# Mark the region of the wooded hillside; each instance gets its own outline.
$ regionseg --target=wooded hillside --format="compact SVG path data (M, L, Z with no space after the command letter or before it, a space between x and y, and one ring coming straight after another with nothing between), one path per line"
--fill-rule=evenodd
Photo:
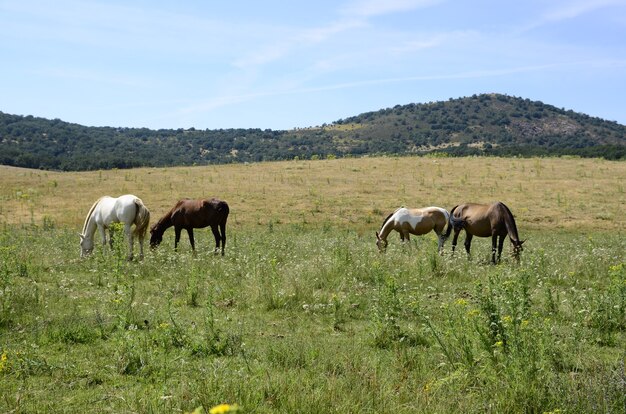
M424 154L434 152L452 155L546 156L573 155L614 159L626 159L626 126L535 101L498 94L486 94L432 103L401 105L359 115L320 126L285 131L253 129L170 129L152 130L145 128L88 127L63 121L0 113L0 164L32 168L64 170L88 170L147 166L202 165L223 163L354 156Z

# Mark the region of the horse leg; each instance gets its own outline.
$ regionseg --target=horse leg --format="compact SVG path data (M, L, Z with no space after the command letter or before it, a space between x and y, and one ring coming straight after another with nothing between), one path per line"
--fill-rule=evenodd
M468 256L468 260L471 259L470 251L471 247L471 243L473 236L473 235L467 232L466 233L466 238L464 244Z
M127 240L129 244L129 253L127 258L128 260L132 260L133 256L133 242L134 242L133 238L133 234L131 230L131 224L125 224L124 228L124 232Z
M114 236L114 232L113 228L109 228L109 234L108 243L111 250L113 250ZM103 244L106 244L106 241L103 241ZM105 234L106 234L106 232L102 233Z
M176 226L175 229L175 250L177 250L178 242L179 244L182 228L177 226Z
M226 223L224 222L219 225L221 234L221 253L222 257L225 253L226 235Z
M143 260L144 256L144 251L143 246L144 248L144 240L145 234L143 234L139 236L139 240L140 256L140 260Z
M102 226L98 225L98 230L100 234L102 245L103 248L106 247L107 240L106 235L106 229Z
M440 255L443 255L444 249L445 235L443 234L439 234L438 237L438 251Z
M402 244L405 246L411 247L410 238L410 233L405 231L401 231Z
M212 227L211 225L211 229L215 239L215 242L216 246L214 251L215 253L219 252L221 240L221 238L217 225L213 225Z
M454 234L452 242L452 255L454 254L458 239L460 232L460 227L459 229L455 228L454 230Z
M497 259L499 263L500 261L501 255L503 248L504 243L506 236L500 236L498 246L498 254Z
M189 239L191 246L193 252L195 252L195 242L194 237L193 228L187 228L187 232L189 237Z
M497 234L493 234L492 237L492 263L495 264L496 264L496 252L498 235ZM498 261L499 263L500 256L498 253Z

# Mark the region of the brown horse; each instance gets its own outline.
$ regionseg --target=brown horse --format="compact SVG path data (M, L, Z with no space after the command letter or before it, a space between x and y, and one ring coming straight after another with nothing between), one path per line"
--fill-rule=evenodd
M195 251L195 247L193 231L194 228L203 228L210 225L214 236L216 245L215 250L218 253L221 243L221 253L223 256L226 242L226 224L229 212L229 207L227 202L212 198L200 200L184 199L177 202L175 206L154 225L150 229L151 236L150 243L151 247L155 248L162 242L163 234L167 228L174 226L175 232L175 250L179 242L182 229L187 230L192 250Z
M449 224L444 238L448 238L453 228L455 233L452 243L452 252L454 253L460 231L464 229L466 233L466 238L464 244L469 258L471 243L473 236L482 237L492 237L492 263L496 264L496 247L497 249L497 262L500 261L504 240L508 234L513 246L513 254L517 261L519 261L519 254L523 249L522 245L525 241L520 241L514 217L508 207L504 204L500 202L495 202L491 204L482 204L468 203L455 206L450 212Z
M398 231L402 241L409 241L410 234L419 235L427 234L431 231L435 231L439 238L439 250L442 250L445 239L443 232L449 217L448 211L439 207L429 207L418 209L408 209L403 207L398 209L387 217L383 223L380 232L376 232L377 241L376 244L381 252L385 250L388 244L387 237L392 230Z

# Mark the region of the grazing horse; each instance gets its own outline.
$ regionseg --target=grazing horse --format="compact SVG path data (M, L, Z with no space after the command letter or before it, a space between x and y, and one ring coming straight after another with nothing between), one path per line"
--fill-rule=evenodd
M472 236L483 237L492 237L492 264L500 261L504 240L508 234L513 246L513 254L518 262L520 253L523 249L522 245L525 241L520 241L514 217L508 207L504 204L500 202L495 202L491 204L482 204L468 203L455 206L450 212L449 224L444 238L448 238L453 228L455 233L452 243L452 252L454 253L460 231L464 229L466 233L466 238L464 244L469 258ZM496 247L497 249L497 262L496 259Z
M215 250L218 253L221 243L221 253L223 256L226 242L226 224L229 212L229 207L226 202L214 198L200 200L184 199L177 202L175 206L158 221L150 230L151 236L150 243L151 247L155 248L162 242L163 234L167 228L174 226L175 232L175 250L179 242L182 229L186 229L188 234L192 250L195 251L195 247L193 231L194 228L203 228L210 225L214 236L216 245Z
M124 223L124 232L129 244L129 250L128 259L131 260L133 256L133 237L138 235L140 250L140 258L143 258L143 244L150 217L150 212L145 206L140 198L130 194L114 198L108 196L104 196L99 199L93 204L88 213L80 236L81 258L93 252L94 242L93 237L97 228L99 232L104 246L107 242L106 231L112 223ZM109 231L109 243L112 247L112 239L113 233L111 229ZM131 227L134 223L135 229L131 233Z
M443 232L450 215L447 210L439 207L429 207L418 209L408 209L403 207L398 209L387 217L384 221L380 231L376 233L377 240L376 244L381 252L385 250L388 244L387 237L392 230L398 231L402 241L409 241L410 234L421 235L434 231L438 235L439 241L439 250L442 251L444 240Z

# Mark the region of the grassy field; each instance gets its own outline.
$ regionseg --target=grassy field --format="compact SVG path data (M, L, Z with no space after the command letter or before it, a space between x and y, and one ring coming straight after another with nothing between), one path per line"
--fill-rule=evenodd
M626 220L624 216L626 163L576 159L418 158L370 158L201 167L61 173L0 167L0 412L137 412L141 413L204 412L221 403L238 404L241 412L321 413L510 412L553 413L624 412L626 408ZM125 246L116 244L113 251L97 248L92 258L80 259L77 233L90 206L100 195L138 194L152 212L153 223L180 197L220 196L231 204L226 257L211 255L213 241L208 231L196 231L197 255L192 255L185 234L179 252L173 252L173 231L165 233L164 243L141 262L125 262ZM515 214L522 239L527 240L520 265L508 258L509 242L501 265L489 266L490 240L474 239L472 261L462 252L438 256L435 236L414 237L408 246L392 235L386 255L377 253L374 234L388 213L400 205L452 207L461 202L503 200Z

